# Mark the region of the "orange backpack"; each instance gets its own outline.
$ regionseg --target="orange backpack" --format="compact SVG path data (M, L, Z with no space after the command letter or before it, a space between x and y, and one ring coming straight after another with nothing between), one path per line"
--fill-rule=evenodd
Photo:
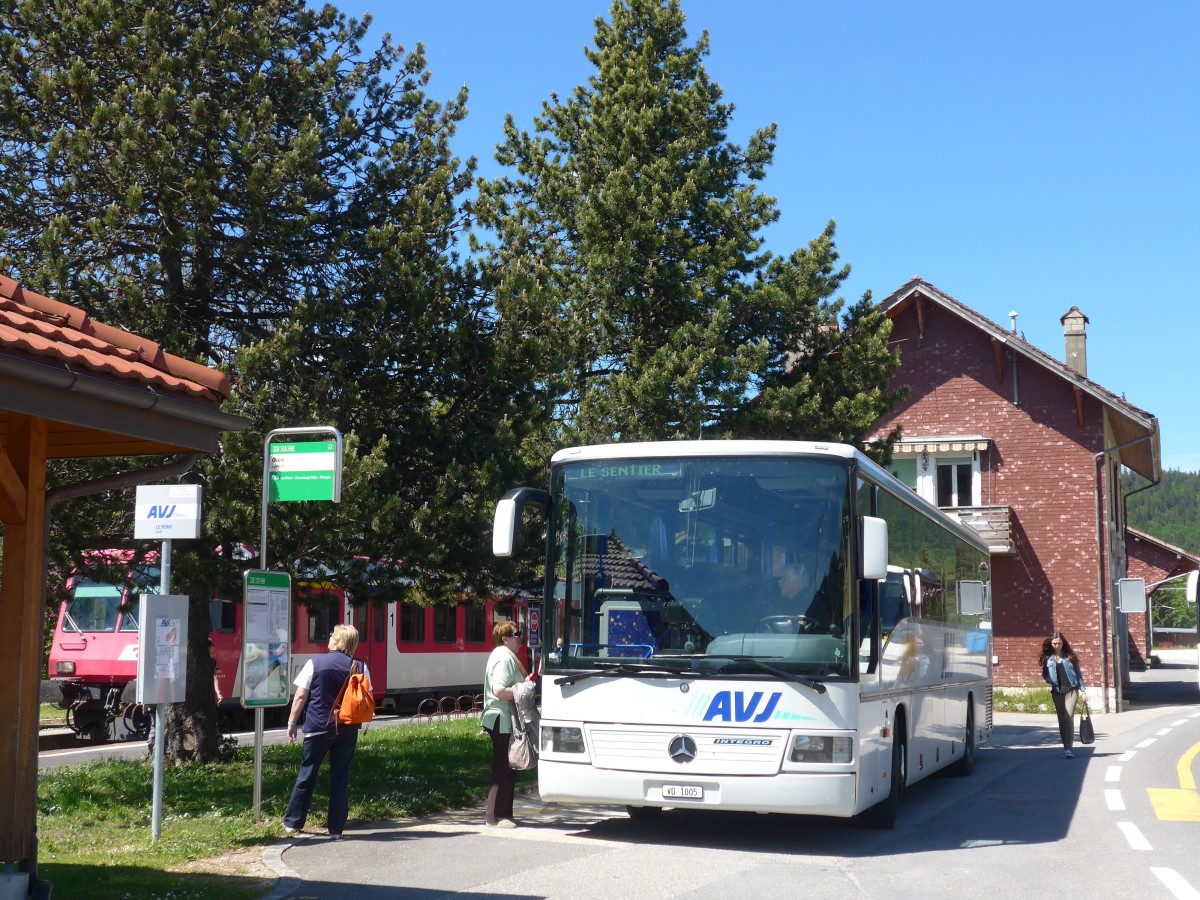
M335 702L331 717L335 716L339 724L354 725L369 723L374 717L375 703L369 678L365 673L363 665L357 660L353 660L350 672Z

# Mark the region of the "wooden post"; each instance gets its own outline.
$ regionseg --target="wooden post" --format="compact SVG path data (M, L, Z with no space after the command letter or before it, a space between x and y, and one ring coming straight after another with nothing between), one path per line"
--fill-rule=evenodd
M0 796L7 800L0 804L0 864L18 863L25 872L36 869L37 738L44 613L41 607L42 585L45 578L43 549L47 424L45 420L10 412L6 447L0 450L0 517L3 521L3 569L0 578Z

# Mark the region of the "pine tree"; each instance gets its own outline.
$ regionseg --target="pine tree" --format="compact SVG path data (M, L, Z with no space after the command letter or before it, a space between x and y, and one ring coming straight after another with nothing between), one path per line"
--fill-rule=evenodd
M775 126L756 131L743 148L727 138L733 111L702 65L710 46L706 33L689 45L682 12L676 0L616 0L607 20L597 20L594 47L584 51L597 72L566 99L551 96L529 134L508 119L496 159L515 174L481 185L480 220L492 229L492 240L484 249L500 275L496 304L508 326L535 340L551 372L545 383L557 399L558 432L547 440L581 442L721 436L835 437L856 442L893 399L885 386L895 359L886 346L888 323L863 299L838 327L839 302L828 302L849 271L834 271L833 227L785 261L763 251L761 231L778 218L775 201L757 189L775 153Z
M263 435L279 426L334 425L347 435L343 503L272 505L268 565L302 574L319 569L343 579L356 601L400 598L424 603L492 589L487 529L492 504L520 464L520 444L539 418L522 341L499 333L482 277L453 250L469 221L463 192L471 186L475 162L455 157L449 143L466 111L466 91L442 104L424 94L428 76L421 46L409 53L386 38L372 53L360 50L370 22L348 19L331 6L312 11L300 0L214 0L199 5L172 0L4 0L0 28L0 182L0 269L38 290L84 308L98 319L158 340L164 349L229 370L236 394L227 408L253 420L250 431L225 436L220 454L201 460L191 478L204 486L204 538L176 551L176 581L194 598L190 658L206 659L207 601L214 591L238 598L240 564L217 550L259 538ZM127 541L131 497L78 500L54 524L63 569L72 549ZM173 732L194 734L197 758L212 759L217 739L210 688L190 683L187 716L171 723ZM63 466L55 478L75 480L111 462Z

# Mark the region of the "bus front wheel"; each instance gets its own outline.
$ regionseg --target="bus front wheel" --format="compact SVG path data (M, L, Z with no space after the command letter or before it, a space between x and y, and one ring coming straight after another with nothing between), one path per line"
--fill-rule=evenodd
M907 775L907 762L906 743L899 719L896 723L895 735L892 743L889 793L882 801L869 809L863 823L870 827L882 829L892 829L895 825Z
M662 814L663 810L661 807L654 807L627 805L626 808L631 819L639 820L646 819L656 819Z

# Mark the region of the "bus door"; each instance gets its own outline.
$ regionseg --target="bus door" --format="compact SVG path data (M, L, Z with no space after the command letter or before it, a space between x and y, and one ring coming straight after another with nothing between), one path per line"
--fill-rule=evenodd
M390 603L382 607L378 606L373 602L369 602L365 605L353 608L352 623L359 632L360 641L356 656L366 662L370 672L373 693L377 700L385 694L387 682L387 649L388 619L396 607Z

